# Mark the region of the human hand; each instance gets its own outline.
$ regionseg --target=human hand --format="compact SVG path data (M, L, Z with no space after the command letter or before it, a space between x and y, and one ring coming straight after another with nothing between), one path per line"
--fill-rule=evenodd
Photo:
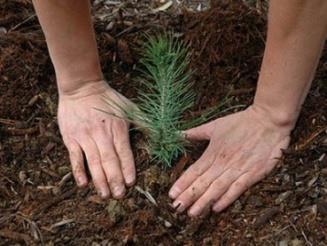
M199 160L189 167L183 175L178 179L169 192L169 196L174 200L173 205L179 213L189 208L188 212L189 216L198 216L208 211L211 207L214 212L220 212L232 203L244 192L251 186L265 177L276 165L282 154L281 150L289 147L291 127L279 125L272 121L267 112L261 108L252 106L245 110L213 121L198 127L185 131L187 138L198 140L203 139L210 140L209 145Z
M89 83L84 83L83 87L69 93L59 93L58 119L60 131L69 153L73 174L77 183L81 187L86 186L88 182L84 167L83 152L85 154L94 185L99 194L103 198L108 198L111 194L116 198L120 198L124 196L125 190L125 185L130 186L134 184L135 180L135 169L133 155L130 147L128 131L129 127L128 123L123 120L111 115L103 113L95 109L100 109L120 116L120 112L116 112L104 102L103 96L107 97L116 103L124 107L129 107L133 105L129 100L108 86L105 81L96 81Z

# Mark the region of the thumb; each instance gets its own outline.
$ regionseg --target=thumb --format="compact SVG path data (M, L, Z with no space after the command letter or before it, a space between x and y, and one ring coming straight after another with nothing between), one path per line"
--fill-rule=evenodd
M215 121L212 121L194 128L192 128L183 132L185 136L185 138L189 139L198 140L210 140L211 136L212 133L215 126Z

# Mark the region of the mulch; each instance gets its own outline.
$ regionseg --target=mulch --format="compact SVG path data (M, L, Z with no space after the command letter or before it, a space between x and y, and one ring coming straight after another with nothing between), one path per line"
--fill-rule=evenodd
M166 170L156 163L151 162L142 147L144 140L140 133L134 131L131 137L138 173L137 186L130 189L124 199L103 201L98 198L92 186L82 189L77 189L73 180L67 153L61 140L56 119L57 93L53 68L48 55L44 38L30 2L26 0L0 1L0 245L18 244L77 245L283 245L327 245L327 85L327 49L325 48L316 76L295 129L292 134L292 144L285 153L281 164L264 180L249 190L229 208L221 214L209 214L206 218L194 219L174 213L167 195L169 188L180 172L200 156L207 143L196 143L186 155L177 160L174 168ZM137 74L137 63L145 33L154 33L166 30L173 31L190 45L197 97L194 109L185 117L191 117L220 102L229 93L231 99L225 107L250 104L253 97L263 52L266 28L266 17L265 12L246 5L241 1L215 1L212 8L200 13L183 10L152 13L147 1L142 4L127 1L122 5L107 5L101 1L95 1L93 10L102 66L109 83L129 98L134 98L140 83L133 79Z

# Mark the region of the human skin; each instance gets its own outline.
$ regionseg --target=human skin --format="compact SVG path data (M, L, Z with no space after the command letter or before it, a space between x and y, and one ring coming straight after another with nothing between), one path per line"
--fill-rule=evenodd
M65 144L68 150L74 176L77 184L82 187L87 185L88 181L85 171L83 157L83 151L85 154L94 185L99 194L103 198L113 197L118 198L123 197L127 186L133 185L135 181L135 166L129 142L128 124L124 121L94 109L102 109L112 113L116 113L103 100L104 95L119 104L125 106L130 104L128 100L114 90L104 81L99 61L95 37L91 19L89 1L85 0L34 0L33 3L46 38L49 51L55 70L59 95L58 118L59 127Z
M244 111L227 116L185 132L189 139L206 139L210 141L208 146L203 155L178 179L169 192L169 196L174 200L173 205L179 213L188 209L189 216L198 216L207 212L211 208L216 212L220 212L233 202L252 185L261 180L275 167L282 154L281 149L286 149L289 144L291 131L294 127L304 100L308 91L316 69L327 34L327 1L321 0L292 0L287 1L275 0L270 1L267 41L256 93L253 104Z
M311 83L327 33L327 0L270 0L267 42L254 103L245 110L216 120L185 132L187 138L197 140L206 139L210 141L208 147L198 161L191 165L172 187L169 193L178 212L188 211L189 216L198 216L212 209L218 213L233 202L248 188L265 177L275 166L282 154L281 149L286 149L289 143L291 131L294 127L302 105ZM33 2L46 38L51 58L55 69L59 94L58 120L61 133L65 144L69 151L74 176L79 186L85 186L88 182L84 169L82 152L86 155L93 182L100 195L105 199L112 194L117 199L124 195L126 186L132 185L135 181L135 169L128 136L128 124L121 120L94 110L96 108L112 111L100 98L105 94L118 103L130 106L129 101L106 84L102 77L90 15L90 7L87 0L74 1L70 0L34 0Z

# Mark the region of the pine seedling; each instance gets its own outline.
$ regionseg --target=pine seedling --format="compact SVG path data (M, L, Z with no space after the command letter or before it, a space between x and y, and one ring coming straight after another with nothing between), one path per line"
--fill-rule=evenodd
M191 89L192 85L190 81L192 73L189 68L190 58L187 45L172 37L172 35L158 35L160 36L148 37L144 47L144 52L143 57L140 61L142 66L141 73L141 88L139 92L137 105L139 110L131 110L116 104L109 99L105 99L110 106L120 109L124 114L124 118L133 123L146 135L148 152L152 158L161 162L167 166L171 166L172 161L185 151L187 144L187 140L182 136L182 131L188 128L202 123L210 118L217 111L217 107L213 110L204 113L201 117L191 121L183 121L182 115L193 106L195 95Z

